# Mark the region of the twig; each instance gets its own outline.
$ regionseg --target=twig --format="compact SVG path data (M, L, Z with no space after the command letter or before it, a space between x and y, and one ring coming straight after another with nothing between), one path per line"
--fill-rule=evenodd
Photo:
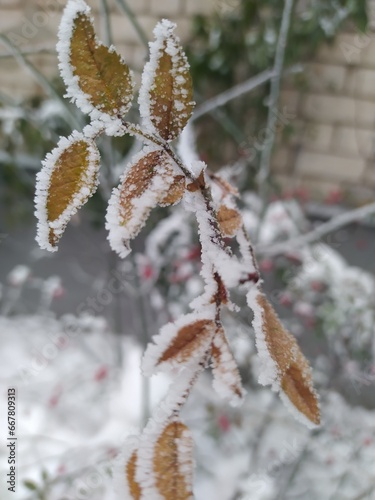
M190 121L194 121L196 120L205 114L209 113L235 99L255 89L270 80L275 74L273 69L268 69L251 78L212 98L197 107ZM284 75L302 72L302 65L295 65L285 71Z
M81 122L77 118L72 112L68 106L65 100L57 91L54 87L47 79L24 55L4 34L0 34L0 40L9 50L13 55L16 60L21 64L19 65L26 67L33 76L46 92L48 94L55 98L62 103L66 112L66 118L70 125L74 128L81 128Z
M53 48L48 48L44 47L44 48L33 47L31 48L23 50L19 52L24 56L34 55L47 54L55 55L56 53L56 49L52 47ZM0 53L0 60L3 59L7 59L12 58L15 56L14 55L8 52L9 53Z
M284 242L263 246L257 246L256 249L257 253L271 256L286 252L292 249L304 246L318 240L322 237L332 232L341 227L365 218L375 213L375 202L362 207L351 210L337 216L327 222L322 224L310 232L291 239Z
M108 1L106 0L101 0L100 5L100 11L101 15L103 36L105 43L107 46L111 46L113 43L113 36L111 26L109 11Z
M134 13L127 3L126 0L116 0L118 5L121 9L128 17L138 34L140 39L148 51L148 38L145 32L138 21Z
M278 104L280 92L280 86L282 75L287 40L294 2L294 0L285 0L284 8L280 30L276 50L273 73L271 81L271 85L268 116L267 123L267 140L262 151L258 179L262 196L264 198L266 181L269 177L271 156L275 140L276 134L277 115L274 111Z

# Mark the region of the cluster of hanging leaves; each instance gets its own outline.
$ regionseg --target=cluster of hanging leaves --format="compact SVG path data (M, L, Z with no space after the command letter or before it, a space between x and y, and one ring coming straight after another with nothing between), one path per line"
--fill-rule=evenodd
M319 424L319 406L313 387L310 369L293 336L283 328L276 314L262 292L258 269L251 246L244 231L241 214L236 205L237 190L218 175L207 175L204 164L192 170L182 164L171 148L170 142L179 137L193 111L192 84L186 57L174 33L174 25L165 19L155 27L155 41L150 44L150 59L144 70L139 97L141 126L126 123L123 118L132 103L133 87L131 72L114 48L107 48L96 38L89 8L83 0L69 0L60 27L58 49L61 73L67 87L68 95L84 113L90 114L91 122L81 133L75 132L68 138L62 138L54 151L48 155L38 176L36 192L36 214L38 218L38 241L41 247L54 251L70 218L84 204L97 188L100 159L95 140L102 133L113 135L135 134L146 142L142 151L134 157L122 176L109 201L106 221L111 247L123 258L130 252L129 242L140 232L153 207L173 205L183 200L187 209L195 213L198 222L202 251L202 276L205 282L205 293L191 305L193 312L165 325L147 348L143 362L143 371L147 376L162 371L177 374L170 394L148 423L135 446L129 446L121 471L122 490L134 499L156 498L184 500L192 498L193 478L192 438L188 429L177 416L198 375L207 365L211 365L214 389L232 404L240 404L244 396L239 370L230 348L221 319L222 307L234 308L229 296L229 287L240 286L245 288L249 305L254 311L254 327L259 354L265 369L260 381L281 393L283 399L310 423ZM235 256L228 240L237 242L239 256ZM220 194L213 199L213 185Z

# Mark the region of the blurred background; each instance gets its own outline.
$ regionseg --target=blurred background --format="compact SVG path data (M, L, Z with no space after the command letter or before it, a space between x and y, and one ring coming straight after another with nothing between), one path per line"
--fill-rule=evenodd
M241 191L240 207L257 255L269 298L311 362L322 408L322 427L310 432L292 418L275 395L257 383L259 369L249 311L243 306L239 314L226 313L225 324L249 396L241 408L231 408L214 395L209 372L201 378L183 414L196 437L196 498L224 500L340 499L375 499L375 54L375 2L360 0L90 0L99 38L108 46L113 43L135 73L138 89L155 23L165 17L175 22L191 66L197 108L178 148L185 160L197 156ZM55 146L60 136L84 127L88 119L64 98L64 85L59 76L56 51L57 31L66 0L0 0L0 379L3 401L0 418L6 422L6 387L18 387L18 496L20 500L114 499L110 472L126 435L139 430L169 386L167 377L141 378L139 363L146 344L162 325L187 311L189 302L201 292L200 251L194 222L181 206L155 211L126 261L119 260L109 248L104 222L107 200L122 171L140 145L131 138L101 138L98 144L102 155L101 188L69 224L56 254L50 254L37 248L33 200L36 175L46 154ZM0 498L15 498L6 489L7 452L4 432L0 437ZM129 117L138 122L136 104ZM245 300L238 294L236 301L242 306Z

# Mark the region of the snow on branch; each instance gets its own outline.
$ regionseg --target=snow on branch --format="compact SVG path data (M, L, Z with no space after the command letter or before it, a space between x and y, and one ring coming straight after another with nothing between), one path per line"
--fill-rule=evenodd
M212 368L214 389L225 399L236 405L242 403L244 396L239 371L224 330L222 316L224 309L239 310L229 297L232 289L244 292L254 315L253 323L259 355L262 363L261 383L271 385L306 424L317 425L320 418L317 397L312 386L311 371L293 336L284 328L262 290L262 282L252 246L245 232L241 213L237 207L238 191L219 175L208 175L206 165L195 158L185 137L181 144L188 166L176 153L169 143L179 137L190 119L194 107L192 83L187 58L174 32L175 25L166 19L158 23L154 31L155 41L150 44L150 59L144 69L139 100L141 126L124 121L123 116L130 107L133 91L130 71L112 47L108 49L96 38L89 8L83 0L70 0L65 10L59 32L58 50L62 75L68 90L68 95L93 121L82 133L74 132L69 139L62 139L56 149L47 157L38 179L36 205L39 222L37 239L42 247L54 250L70 217L96 189L99 158L95 141L100 134L115 135L133 134L145 144L142 151L134 155L121 177L119 186L113 190L108 206L106 222L111 247L123 258L130 252L130 241L138 235L154 207L175 205L181 201L185 210L192 213L197 221L200 244L204 292L191 303L192 312L164 326L147 349L143 361L143 371L150 376L159 371L173 372L176 376L167 394L137 440L127 440L121 466L119 498L181 500L192 499L193 471L192 439L189 430L181 420L180 412L200 373L208 367Z

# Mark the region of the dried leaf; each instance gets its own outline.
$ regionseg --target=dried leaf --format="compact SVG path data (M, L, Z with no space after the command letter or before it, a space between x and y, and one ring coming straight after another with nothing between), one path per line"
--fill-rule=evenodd
M62 138L57 147L49 154L44 162L42 171L38 174L35 199L36 205L36 214L39 220L37 240L43 249L56 250L56 245L63 233L67 224L71 218L96 190L98 181L97 176L100 164L100 158L98 150L94 142L83 137L82 134L75 133L68 139Z
M114 190L109 203L106 226L109 231L109 238L112 248L124 257L130 252L129 241L136 236L144 225L152 209L158 204L162 203L175 181L174 167L167 153L160 149L144 151L137 155L118 188Z
M181 201L184 194L186 185L185 178L183 175L178 175L174 177L172 185L171 185L167 195L163 199L160 203L161 206L167 206L174 205Z
M156 27L154 31L157 40L151 46L149 63L145 65L140 93L140 111L146 127L153 133L158 133L165 141L170 141L178 137L190 118L195 104L192 100L193 94L192 81L186 56L180 45L179 40L174 34L175 25L169 21L163 20Z
M219 224L220 229L223 235L229 237L233 237L242 226L242 218L240 213L235 209L230 208L224 205L221 205L218 211L217 216Z
M129 489L132 496L134 500L140 500L141 498L142 492L141 488L139 484L136 480L136 473L137 455L137 451L135 450L130 457L125 467L125 472Z
M198 320L193 323L187 325L178 330L176 335L160 357L157 364L172 360L181 363L186 363L195 353L200 351L201 347L205 346L209 343L215 329L215 323L210 320Z
M271 305L263 294L258 294L257 301L263 312L263 329L265 342L267 346L269 354L277 366L278 378L282 389L294 407L310 421L317 425L320 420L320 414L317 396L313 388L311 372L308 362L300 350L295 338L283 327L276 313Z
M219 328L216 333L212 345L212 361L213 385L218 394L225 398L230 400L235 405L241 402L244 392L241 382L241 378L236 361L233 356L223 329Z
M84 112L91 113L95 108L100 114L104 113L113 117L121 117L126 114L130 107L133 97L133 84L131 71L113 47L108 48L99 42L96 37L93 24L87 9L81 9L78 2L75 12L68 9L64 15L60 30L60 42L58 46L61 73L68 89L68 94ZM66 40L66 30L71 31L70 44Z
M283 377L281 383L281 387L285 394L296 408L312 422L318 426L320 422L320 412L318 400L316 393L312 385L311 370L308 363L302 354L299 351L294 361L293 361Z
M157 489L165 500L189 500L193 498L192 492L193 460L192 453L193 443L189 429L185 425L178 421L173 421L167 425L155 444L153 463L153 468Z

